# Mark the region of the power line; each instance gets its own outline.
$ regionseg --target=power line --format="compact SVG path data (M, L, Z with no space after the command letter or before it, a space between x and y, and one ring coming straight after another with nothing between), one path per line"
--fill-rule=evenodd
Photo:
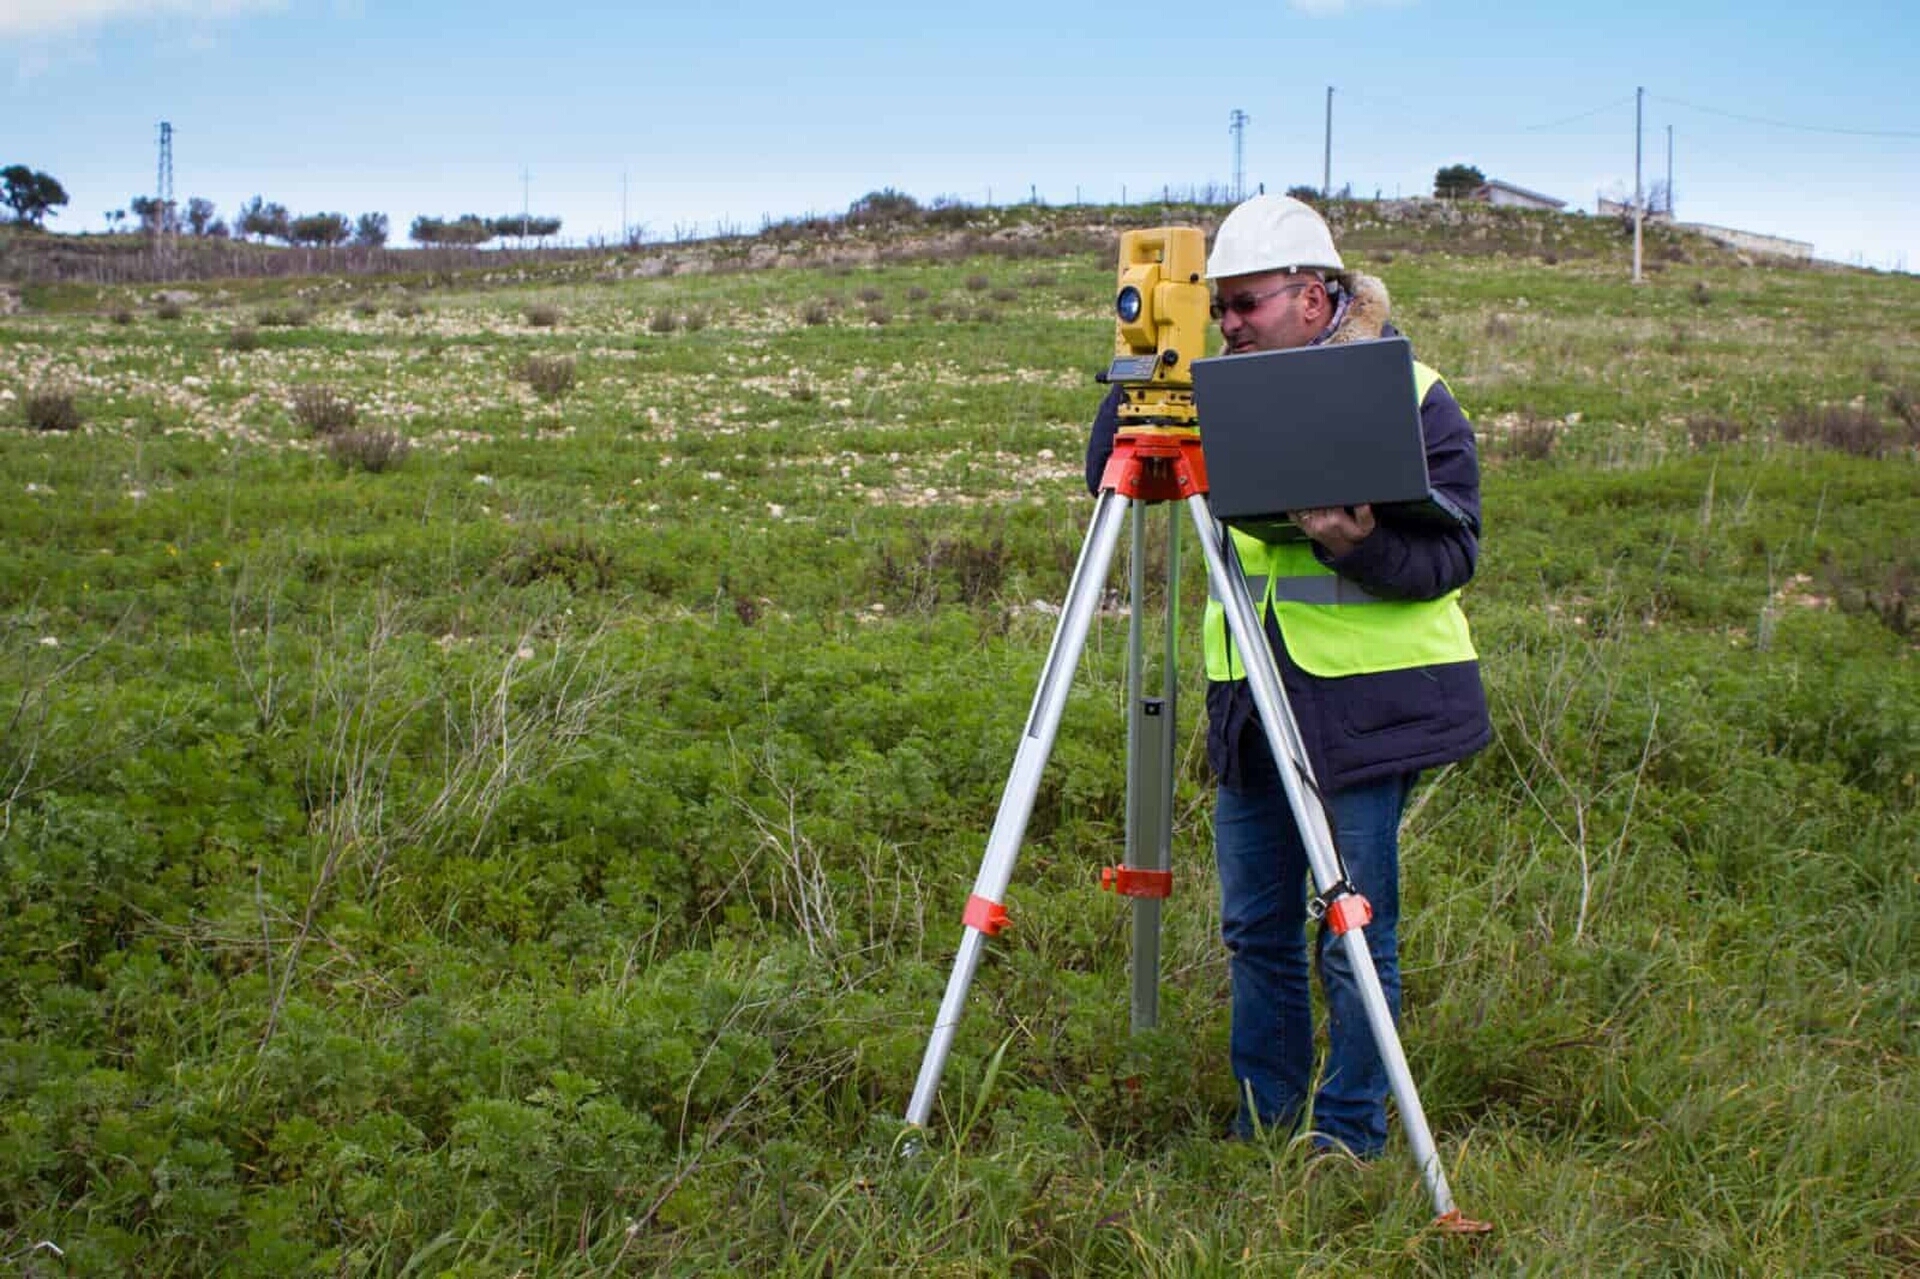
M1894 138L1920 138L1920 130L1882 130L1860 129L1804 124L1752 116L1705 106L1678 99L1656 96L1654 100L1709 114L1765 126L1807 132L1855 136Z
M1633 96L1627 96L1595 108L1552 122L1524 127L1521 131L1526 132L1543 131L1558 128L1609 111L1614 110L1634 100Z

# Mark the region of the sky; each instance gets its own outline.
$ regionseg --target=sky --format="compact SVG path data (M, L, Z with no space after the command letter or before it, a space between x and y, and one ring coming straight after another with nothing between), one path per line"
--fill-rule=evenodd
M1623 0L1577 5L1508 0L1277 0L1247 7L977 0L962 4L838 3L527 4L524 0L0 0L0 165L22 163L60 179L72 200L48 225L61 232L105 230L106 213L156 189L159 122L172 124L175 198L210 198L225 217L256 193L301 213L384 211L400 241L415 215L558 215L566 240L620 239L623 224L653 239L759 228L764 220L839 211L878 188L976 203L1118 201L1234 183L1233 111L1245 112L1240 168L1245 191L1321 184L1331 86L1331 182L1361 196L1430 194L1435 170L1456 162L1591 211L1597 194L1632 195L1637 91L1642 88L1642 182L1665 181L1670 147L1678 217L1812 242L1819 257L1885 269L1920 271L1920 4L1842 0L1826 5Z

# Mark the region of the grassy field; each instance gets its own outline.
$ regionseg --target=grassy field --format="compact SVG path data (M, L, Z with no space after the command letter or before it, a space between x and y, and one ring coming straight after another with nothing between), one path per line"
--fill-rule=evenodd
M1232 1105L1197 668L1187 671L1161 1031L1127 1035L1127 907L1095 887L1122 840L1125 614L1098 617L1009 897L1016 927L991 944L922 1155L898 1160L901 1123L980 855L1088 516L1080 456L1111 334L1112 230L1008 218L1000 236L816 246L758 270L748 249L581 259L503 271L120 288L30 285L0 342L0 1264L28 1275L1211 1274L1912 1274L1920 1272L1920 461L1920 281L1749 264L1695 244L1657 240L1638 289L1612 232L1569 219L1413 228L1347 216L1350 263L1382 275L1421 357L1442 370L1481 430L1488 537L1467 605L1486 669L1498 740L1418 793L1405 830L1405 1043L1461 1207L1499 1227L1481 1240L1440 1238L1400 1136L1376 1165L1309 1164L1294 1144L1223 1141ZM1193 669L1202 587L1191 552L1181 599Z

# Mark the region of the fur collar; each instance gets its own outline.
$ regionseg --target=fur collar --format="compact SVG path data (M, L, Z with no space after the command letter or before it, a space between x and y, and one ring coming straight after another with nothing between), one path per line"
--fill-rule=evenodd
M1376 277L1356 273L1348 276L1347 289L1350 299L1333 333L1325 341L1329 345L1377 339L1381 337L1390 315L1390 299L1385 284Z

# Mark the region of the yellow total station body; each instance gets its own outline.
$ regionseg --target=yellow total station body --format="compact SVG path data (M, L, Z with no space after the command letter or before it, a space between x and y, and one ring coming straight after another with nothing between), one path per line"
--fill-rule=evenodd
M1204 354L1208 331L1210 298L1205 279L1205 240L1203 231L1188 226L1126 231L1121 238L1116 309L1117 322L1115 354L1105 380L1125 388L1119 415L1122 430L1141 427L1186 431L1198 429L1192 393L1192 361Z

